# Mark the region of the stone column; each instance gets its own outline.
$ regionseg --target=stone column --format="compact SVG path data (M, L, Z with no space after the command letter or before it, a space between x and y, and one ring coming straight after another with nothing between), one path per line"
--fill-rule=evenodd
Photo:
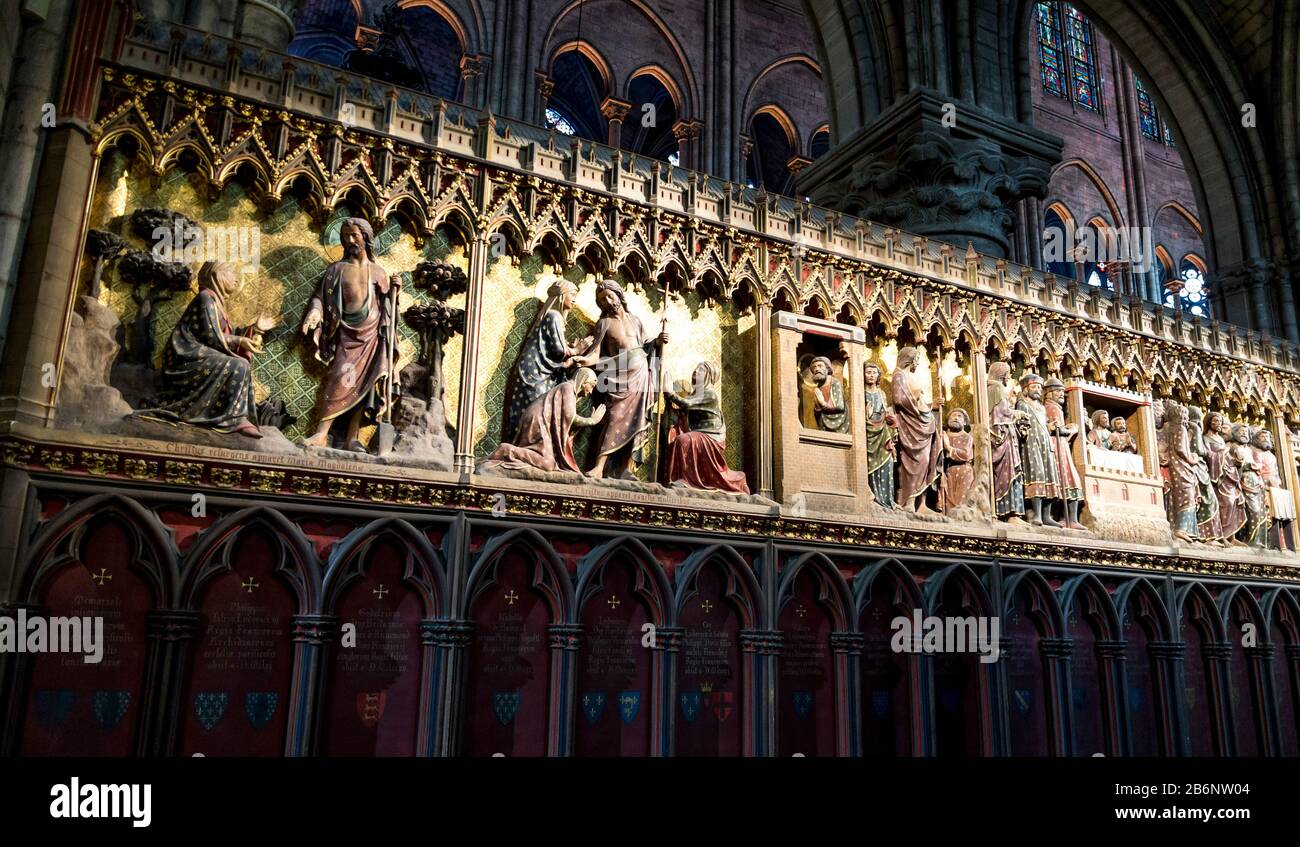
M147 668L141 694L141 713L138 732L137 755L145 757L175 755L185 707L182 701L191 642L198 628L200 616L195 610L164 610L151 611L146 620L146 634L148 645Z
M543 126L547 124L545 112L549 101L554 92L555 82L543 71L539 70L535 74L535 78L537 94L537 106L534 121Z
M651 727L650 756L655 757L671 757L675 749L675 731L677 688L677 663L685 631L682 627L658 627L655 631L655 640L652 646L653 656L651 696Z
M486 93L484 79L487 62L483 56L466 54L461 58L459 67L461 76L462 100L467 105L481 109L485 103Z
M285 757L310 756L315 752L318 720L323 717L321 705L326 660L329 654L327 647L334 639L337 629L337 621L333 616L317 615L295 615L293 619L294 673L289 699L285 747Z
M582 630L579 624L553 624L548 627L550 654L551 686L552 700L548 717L548 757L567 757L572 755L575 710L576 670L577 653Z
M608 126L607 145L616 150L621 149L621 131L623 122L631 108L632 104L612 97L607 97L600 105L601 114L608 120Z
M1190 751L1183 749L1183 728L1187 719L1182 706L1184 643L1178 642L1149 641L1148 646L1152 664L1154 697L1153 708L1158 708L1156 719L1162 735L1160 748L1164 756L1190 755Z
M294 19L303 0L241 0L235 34L237 40L276 51L284 51L292 40L295 32Z
M1098 659L1099 678L1103 687L1099 698L1106 724L1105 755L1113 757L1131 755L1131 748L1125 728L1126 724L1123 718L1127 710L1128 696L1125 680L1126 642L1121 640L1098 640L1095 645Z
M745 704L744 717L746 721L745 742L746 746L745 755L772 757L777 756L776 716L778 658L783 640L783 634L774 630L745 630L740 633L742 650L745 660L745 667L751 669L752 684L745 689L748 699Z
M835 679L837 724L836 730L837 754L842 757L861 756L861 736L860 681L859 665L865 638L860 632L831 632L830 641L836 673Z
M32 654L6 651L0 652L0 691L6 692L0 699L0 757L15 757L20 747L23 724L23 718L28 695ZM19 603L0 606L0 621L6 621L6 625L16 630L20 610L29 619L46 616L49 611L37 604Z
M457 415L456 443L452 469L465 474L474 472L473 440L476 417L476 399L478 395L478 372L479 338L482 319L485 276L489 259L489 243L487 234L481 233L470 243L467 296L465 314L465 327Z
M976 445L979 451L977 471L981 478L987 480L988 498L986 505L988 514L996 518L996 504L992 481L992 466L990 428L991 410L988 403L987 350L978 348L972 350L972 387L975 419L972 423L972 431L976 436Z
M1048 714L1049 756L1066 756L1072 753L1073 734L1070 703L1071 664L1074 642L1067 638L1040 638L1039 648L1046 673L1044 688L1050 708Z
M772 308L770 302L765 301L755 306L755 331L757 348L755 358L757 368L756 385L757 416L759 427L757 450L757 492L760 496L772 499L774 495L774 462L772 417L773 412L772 323Z
M67 126L48 131L44 154L36 178L35 195L18 270L0 376L0 419L46 427L53 420L57 402L57 383L51 386L49 378L59 379L62 372L63 344L75 297L78 266L89 198L98 164L88 139L80 130Z
M1230 642L1212 642L1203 644L1202 651L1208 660L1207 681L1210 690L1211 722L1216 737L1215 748L1218 754L1224 756L1237 756L1233 709L1230 698L1229 683L1230 663L1232 647Z
M417 756L453 756L459 753L463 712L464 684L468 655L473 629L472 622L459 620L422 620L420 626L423 661L420 703L421 710L417 739Z
M841 136L835 149L800 172L799 193L818 203L908 231L960 245L970 242L983 254L1004 258L1010 254L1017 202L1026 197L1042 197L1046 191L1051 166L1062 158L1062 140L1010 117L962 104L958 111L958 133L944 121L954 98L938 90L914 86L867 126L848 137Z

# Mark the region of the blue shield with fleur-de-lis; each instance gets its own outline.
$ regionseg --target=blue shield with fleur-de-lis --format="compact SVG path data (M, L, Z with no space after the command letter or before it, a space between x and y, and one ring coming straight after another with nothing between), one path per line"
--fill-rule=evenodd
M605 692L594 691L583 693L581 700L581 709L584 716L591 725L595 725L603 714L606 698Z
M806 690L799 690L794 692L793 697L793 703L796 716L802 720L806 719L812 714L814 699L814 693Z
M872 706L877 718L883 718L888 711L890 703L891 695L889 691L872 692Z
M679 696L679 701L683 717L689 723L693 723L698 716L702 705L702 693L697 691L682 692Z
M621 691L618 696L618 707L620 717L625 725L633 722L638 714L641 700L641 694L637 691Z
M229 692L197 692L194 701L194 711L201 727L206 731L211 731L223 718L229 702Z
M270 722L278 706L278 692L248 692L245 696L245 712L251 726L256 730L261 730Z
M99 690L94 692L93 699L93 711L96 722L105 729L111 729L117 726L125 715L129 707L132 692L125 690Z
M521 697L520 692L498 692L493 694L493 706L496 719L504 726L508 726L514 719L517 713Z
M40 689L35 692L34 706L38 724L47 729L53 729L59 727L67 720L75 699L74 691L68 689Z

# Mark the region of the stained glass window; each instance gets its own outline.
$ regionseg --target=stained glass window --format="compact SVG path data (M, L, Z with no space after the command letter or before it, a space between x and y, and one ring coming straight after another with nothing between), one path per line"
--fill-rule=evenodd
M1100 83L1096 60L1093 30L1087 18L1072 5L1054 0L1036 3L1036 24L1041 80L1044 90L1065 99L1072 100L1093 111L1100 111Z
M1038 2L1036 9L1041 78L1044 89L1048 92L1068 99L1069 95L1065 79L1060 22L1058 4L1054 2Z
M1065 3L1065 29L1071 68L1071 84L1074 101L1094 111L1100 111L1099 89L1092 28L1089 22L1080 11L1071 5Z
M553 128L557 132L565 135L574 136L578 134L575 128L568 119L555 109L547 107L545 111L546 124L548 128Z
M1143 136L1156 141L1161 141L1161 122L1159 118L1158 110L1139 78L1134 77L1138 104L1140 128Z
M1170 147L1176 146L1170 128L1167 123L1162 122L1163 128L1164 143Z
M1183 288L1179 295L1182 311L1203 317L1210 317L1209 287L1199 266L1188 258L1183 260L1180 276L1183 281ZM1165 305L1175 309L1174 295L1168 292L1165 297Z

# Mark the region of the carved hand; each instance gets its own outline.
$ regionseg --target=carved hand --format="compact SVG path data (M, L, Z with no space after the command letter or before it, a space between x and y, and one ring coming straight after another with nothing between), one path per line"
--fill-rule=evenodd
M310 335L321 323L323 319L323 314L318 310L314 309L309 312L304 321L301 330L303 335Z
M603 419L606 412L606 406L602 404L596 407L591 416L591 420L593 424L599 424Z
M264 333L269 331L278 325L279 321L276 317L268 315L263 315L258 317L253 327L258 333Z

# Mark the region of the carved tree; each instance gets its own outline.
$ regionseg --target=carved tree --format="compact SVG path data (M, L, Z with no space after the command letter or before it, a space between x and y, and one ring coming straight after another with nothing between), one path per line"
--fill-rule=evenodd
M444 394L443 365L445 344L454 336L464 332L465 320L464 310L450 307L445 303L448 297L467 291L467 278L465 272L445 262L421 262L412 273L414 286L419 290L427 292L433 299L431 303L414 305L403 312L404 320L419 334L421 351L419 366L425 369L427 398L442 401Z
M136 250L128 253L118 264L119 275L122 281L131 286L131 295L138 308L133 322L128 331L127 361L146 366L152 361L154 316L157 304L190 289L192 273L189 267L181 263L160 261L152 252Z
M92 278L89 290L89 296L98 299L101 289L103 271L107 262L121 257L127 251L128 246L124 240L116 234L101 230L91 230L87 233L86 252L94 261Z

